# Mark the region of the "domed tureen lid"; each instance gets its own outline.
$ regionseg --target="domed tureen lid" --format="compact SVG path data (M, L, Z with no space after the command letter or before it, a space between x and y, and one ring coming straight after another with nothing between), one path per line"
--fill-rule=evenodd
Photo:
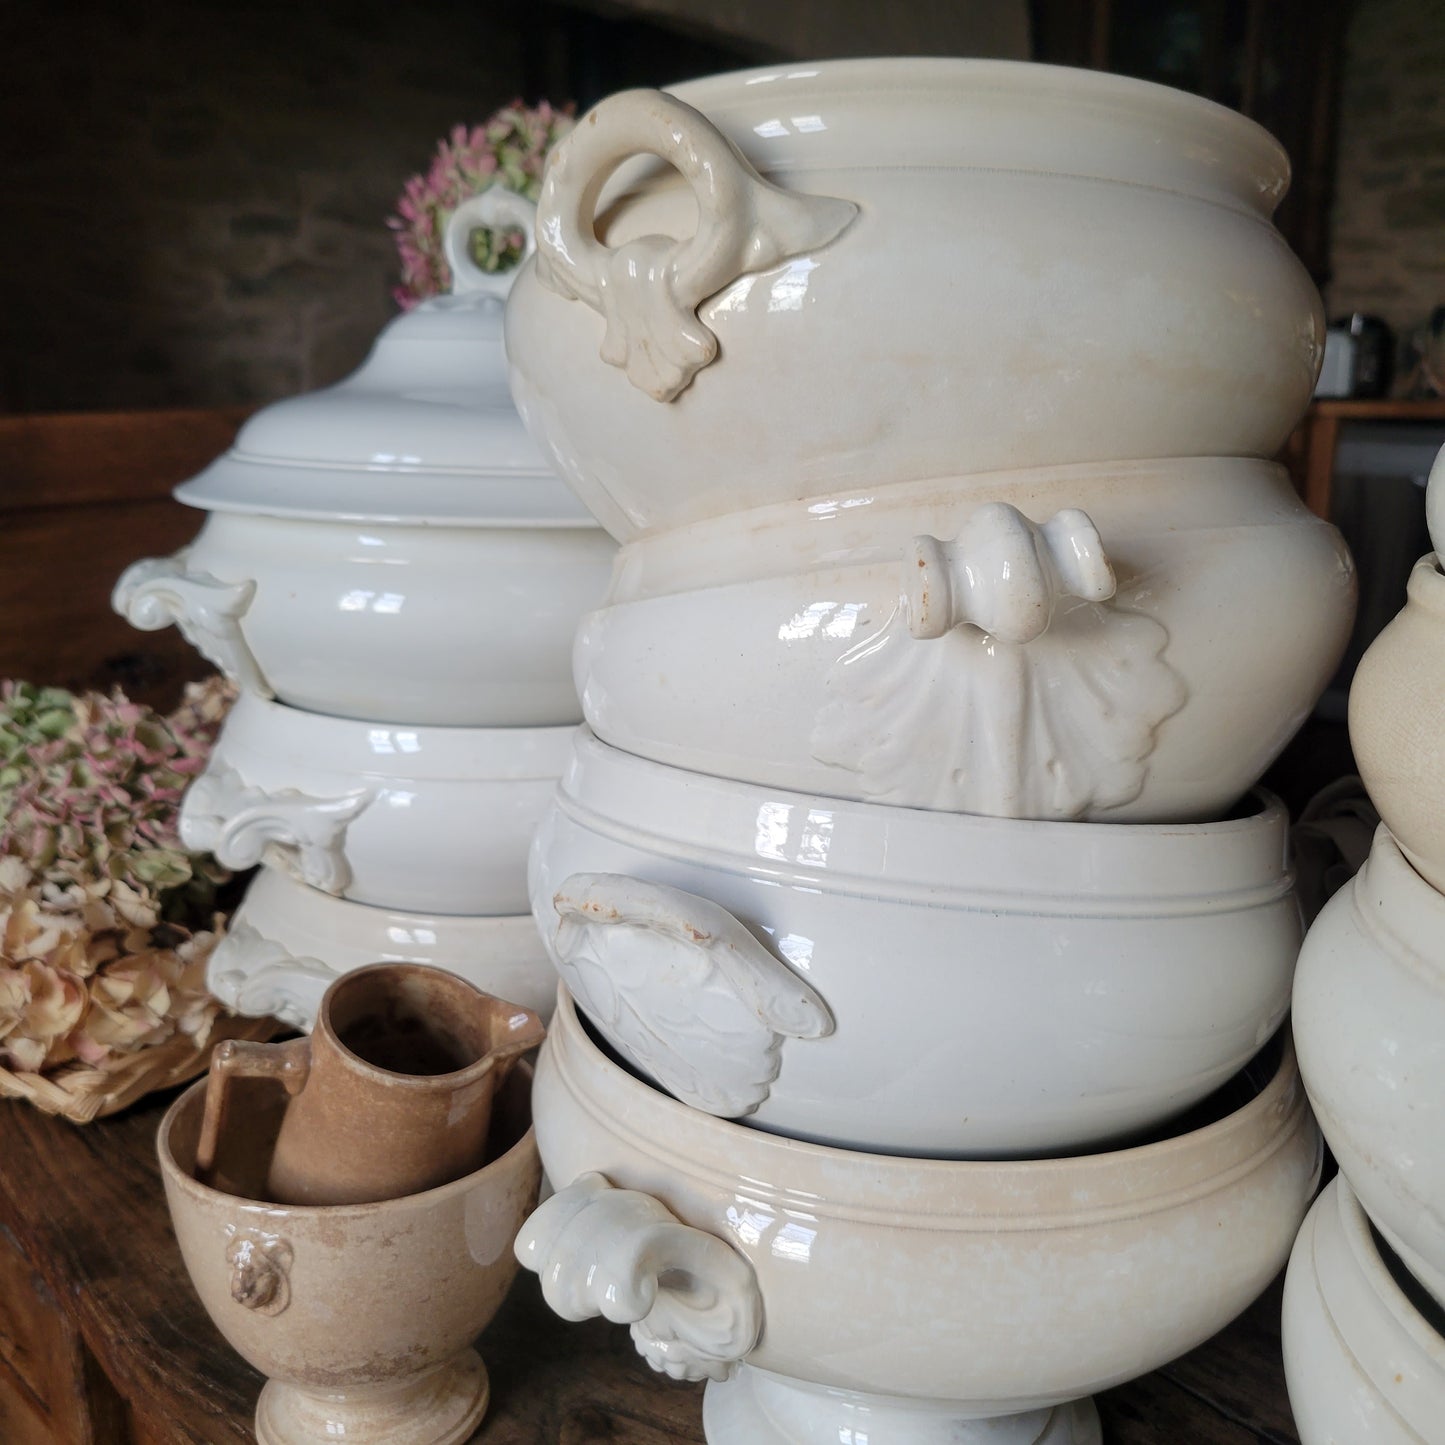
M443 525L577 527L596 522L548 465L523 426L510 397L501 321L514 272L488 274L472 263L465 243L473 226L510 224L525 232L527 252L534 248L532 203L495 187L460 206L450 220L444 244L454 279L452 294L431 298L385 327L361 368L335 386L267 406L243 426L232 449L174 492L180 502L211 511L296 518Z

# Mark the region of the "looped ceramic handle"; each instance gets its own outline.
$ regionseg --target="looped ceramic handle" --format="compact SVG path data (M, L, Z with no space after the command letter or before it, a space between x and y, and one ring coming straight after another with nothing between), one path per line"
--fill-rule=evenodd
M568 878L552 898L557 920L551 948L560 974L594 1022L664 1088L690 1106L731 1119L753 1113L767 1098L781 1068L781 1049L787 1039L819 1039L834 1032L834 1020L826 1003L812 987L752 935L738 918L714 902L672 887L619 874L576 874Z
M697 306L742 277L832 242L850 223L859 210L852 201L788 192L763 180L726 137L695 109L660 91L636 90L609 96L584 117L548 158L538 212L538 274L543 283L565 296L582 300L606 319L601 359L624 369L631 383L661 402L672 401L717 354L717 338L697 317ZM684 240L649 234L610 250L596 238L596 203L606 182L621 162L640 154L653 154L677 169L695 193L699 214L696 234Z
M644 1193L614 1188L602 1174L588 1172L540 1206L525 1223L514 1247L521 1265L539 1274L546 1303L563 1319L576 1321L600 1315L616 1323L629 1323L635 1346L652 1368L678 1380L726 1379L755 1345L762 1329L762 1298L750 1263L721 1239L680 1222L659 1201Z
M253 601L256 585L251 579L231 584L190 568L187 548L167 558L143 559L126 568L111 594L113 609L141 631L157 631L174 623L191 644L242 689L269 699L275 694L244 638L239 622Z
M452 294L483 293L502 299L506 298L522 265L536 250L536 205L518 193L501 186L495 186L462 202L448 219L443 240L444 252L452 277ZM502 271L488 272L476 264L471 255L470 236L476 228L499 229L513 227L523 234L523 252L516 264Z
M1006 643L1024 644L1047 632L1058 602L1068 596L1101 603L1114 596L1117 581L1096 529L1084 511L1066 508L1039 526L1010 505L990 502L976 509L954 541L946 543L927 535L916 537L903 567L903 589L907 601L909 630L916 639L935 639L966 623Z
M310 1072L310 1038L302 1037L275 1043L225 1040L216 1047L211 1057L201 1130L196 1153L196 1174L203 1182L214 1172L219 1142L224 1126L231 1081L236 1078L266 1078L280 1081L292 1097L303 1089Z

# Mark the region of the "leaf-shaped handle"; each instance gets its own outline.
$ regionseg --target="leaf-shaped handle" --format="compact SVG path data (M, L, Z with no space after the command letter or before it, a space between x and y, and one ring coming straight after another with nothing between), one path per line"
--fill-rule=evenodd
M225 583L208 574L190 569L187 548L169 557L139 560L125 570L112 592L112 608L141 631L157 631L174 623L189 642L242 689L270 699L275 694L243 636L240 624L254 597L256 582Z
M525 197L503 186L494 186L460 203L448 220L443 237L444 252L452 277L452 294L483 293L501 299L506 298L521 267L536 250L536 205ZM514 266L502 271L486 272L471 257L470 236L475 228L500 229L504 227L514 228L523 234L523 253Z
M697 318L698 305L742 277L830 243L851 223L859 208L850 201L786 191L763 180L730 141L697 110L658 90L632 90L610 96L588 113L549 156L538 211L538 273L542 282L566 297L579 298L606 319L601 359L625 370L631 383L661 402L671 401L717 356L718 338ZM595 225L597 203L604 184L623 161L640 154L653 154L677 169L695 192L699 215L696 233L685 241L650 234L610 250L597 239Z
M558 970L582 1006L608 1037L676 1098L707 1112L732 1119L752 1113L767 1099L781 1068L781 1047L787 1039L817 1039L832 1034L835 1022L827 1005L807 981L760 943L734 915L711 901L669 886L618 874L577 874L568 878L552 899L558 922L551 943Z
M546 1303L562 1318L573 1321L599 1316L629 1325L636 1348L654 1369L678 1380L726 1379L755 1345L762 1329L762 1298L750 1263L721 1239L680 1222L663 1204L645 1193L614 1188L602 1174L588 1172L540 1206L523 1226L514 1248L521 1265L539 1274Z
M286 946L267 938L249 924L234 918L212 953L207 966L207 988L233 1012L252 1017L272 1016L308 1033L313 1027L320 1000L337 975L336 970L315 957L293 955Z
M1024 644L1048 630L1057 602L1068 596L1099 603L1114 597L1117 581L1098 533L1086 512L1065 508L1040 526L1013 507L1004 503L987 503L976 509L954 541L946 543L928 535L916 537L902 570L910 633L920 639L937 639L959 625L972 625L1006 643Z

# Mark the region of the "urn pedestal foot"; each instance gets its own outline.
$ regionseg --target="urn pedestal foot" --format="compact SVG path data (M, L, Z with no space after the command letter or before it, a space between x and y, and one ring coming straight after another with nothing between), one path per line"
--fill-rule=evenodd
M729 1381L709 1384L704 1399L704 1426L708 1445L836 1445L839 1441L867 1439L868 1445L1103 1445L1098 1414L1091 1400L1074 1401L1052 1408L989 1418L968 1418L964 1404L870 1395L818 1387L743 1365Z
M268 1381L258 1401L255 1422L258 1445L326 1445L343 1439L350 1445L462 1445L470 1439L486 1413L490 1392L486 1368L476 1352L470 1348L438 1370L385 1385L331 1391L306 1389L274 1380Z

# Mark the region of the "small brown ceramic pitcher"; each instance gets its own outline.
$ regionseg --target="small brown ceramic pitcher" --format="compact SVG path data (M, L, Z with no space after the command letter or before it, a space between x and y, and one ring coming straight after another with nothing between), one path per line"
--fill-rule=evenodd
M545 1030L536 1013L490 996L453 974L421 964L376 964L342 975L327 988L310 1037L269 1044L226 1041L213 1054L197 1160L197 1177L206 1179L214 1166L233 1079L261 1077L278 1080L290 1095L267 1176L268 1197L278 1204L327 1205L371 1202L416 1194L469 1174L484 1164L494 1094L515 1060L541 1043Z

